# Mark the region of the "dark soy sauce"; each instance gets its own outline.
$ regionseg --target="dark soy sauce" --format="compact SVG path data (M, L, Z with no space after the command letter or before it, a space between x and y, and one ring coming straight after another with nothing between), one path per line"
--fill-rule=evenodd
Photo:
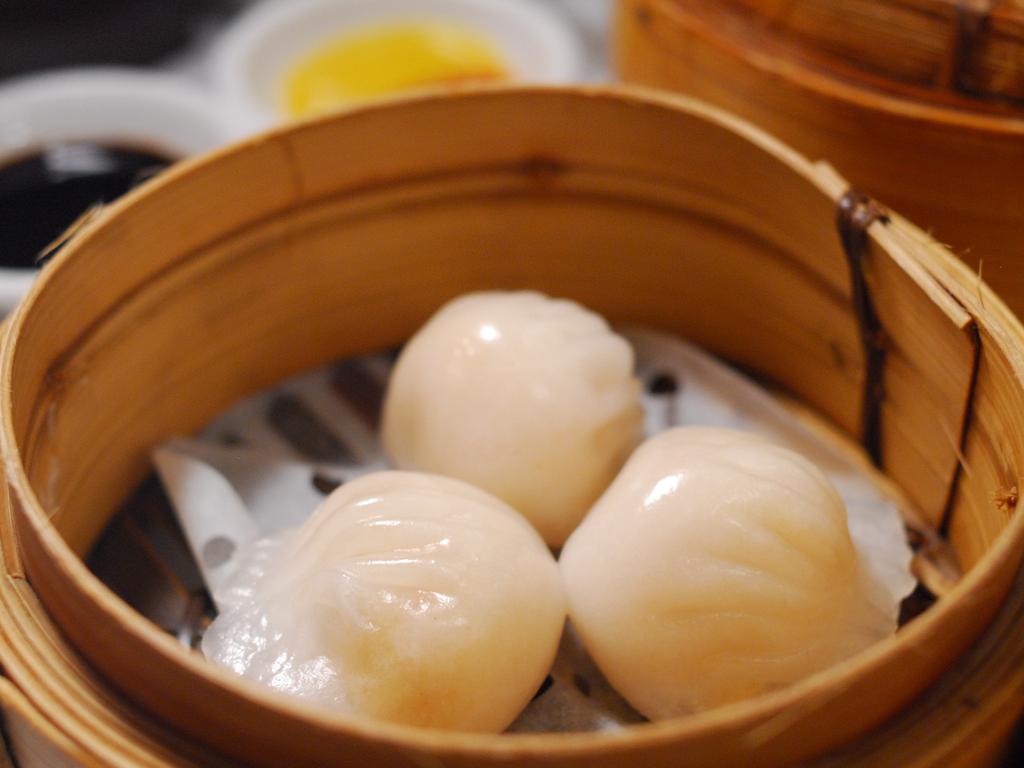
M133 148L89 143L65 143L51 146L33 154L0 163L0 266L8 268L33 268L41 252L57 238L88 209L95 204L111 201L173 162L169 156Z

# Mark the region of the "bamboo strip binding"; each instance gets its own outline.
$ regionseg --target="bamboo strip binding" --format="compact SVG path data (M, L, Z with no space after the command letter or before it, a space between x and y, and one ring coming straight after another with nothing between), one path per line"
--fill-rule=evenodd
M865 195L851 190L844 194L837 206L837 228L850 271L853 310L857 319L864 350L865 378L861 410L861 442L876 466L882 466L880 420L884 392L882 388L882 373L885 357L885 344L884 335L863 273L863 263L867 242L867 230L874 221L888 222L887 213Z
M4 336L0 406L11 517L6 534L2 662L29 707L65 736L68 759L89 763L207 764L214 753L261 765L320 765L342 754L360 764L403 765L438 759L450 765L485 765L514 759L522 765L676 765L682 753L692 765L778 764L820 756L868 732L927 687L971 644L1005 601L1024 550L1024 517L991 501L994 493L1019 484L1024 448L1024 333L997 299L922 233L898 217L868 226L862 274L888 341L879 431L885 468L915 502L928 531L948 520L949 540L968 573L934 608L869 653L790 690L698 717L639 727L615 738L572 735L476 737L336 720L255 689L187 654L103 588L79 560L124 495L145 475L147 448L172 432L191 431L236 398L310 365L399 342L445 298L470 288L528 286L578 299L615 319L641 321L680 333L779 382L852 435L858 431L866 368L852 298L849 267L835 230L835 211L849 186L828 167L810 163L749 125L693 101L623 92L510 89L383 105L289 129L175 170L106 211L50 264ZM870 736L834 759L853 765L872 750ZM1011 708L1002 700L984 711L989 725ZM1002 633L994 645L1004 657L1016 652ZM76 648L69 653L51 620ZM39 733L28 716L21 734Z

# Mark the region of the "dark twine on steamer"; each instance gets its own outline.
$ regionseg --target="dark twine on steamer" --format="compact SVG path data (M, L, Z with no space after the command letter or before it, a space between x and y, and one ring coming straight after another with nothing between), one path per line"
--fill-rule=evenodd
M888 224L889 218L885 209L865 195L850 189L838 202L836 223L840 239L849 267L853 307L859 329L865 362L865 371L861 410L861 442L874 464L881 467L881 408L885 397L883 379L886 350L886 340L864 275L864 261L867 244L867 229L876 221Z
M996 3L991 0L958 0L956 7L956 22L949 60L947 64L945 77L948 85L955 89L972 96L982 96L972 85L971 77L975 56L984 40L992 10Z

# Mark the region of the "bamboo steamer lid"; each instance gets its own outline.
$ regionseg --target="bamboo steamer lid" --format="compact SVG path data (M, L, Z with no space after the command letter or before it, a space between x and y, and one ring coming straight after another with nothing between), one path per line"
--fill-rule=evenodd
M172 170L104 211L52 261L8 325L0 355L0 435L5 457L4 562L0 658L11 681L0 688L15 744L49 765L214 765L233 760L256 765L595 765L775 765L817 759L875 766L880 755L924 754L916 738L928 717L961 741L939 740L928 760L946 757L971 738L970 765L991 754L1020 708L1023 518L1017 508L1024 453L1024 333L993 292L918 229L854 193L830 167L810 162L746 123L691 100L626 91L511 88L389 103L279 131ZM148 448L172 435L195 430L230 403L299 370L403 341L445 298L482 287L529 287L577 299L618 321L641 322L675 332L778 383L864 445L918 508L920 531L955 553L965 573L931 609L874 649L790 689L697 716L602 734L468 736L337 718L250 686L183 649L107 590L81 561L119 504L149 471ZM951 693L978 699L970 717L935 705ZM904 718L888 719L916 699ZM963 655L973 643L985 655Z
M988 281L1015 312L1024 310L1024 70L1024 5L1018 0L816 0L726 0L712 4L691 0L619 0L616 30L618 70L624 80L674 90L708 100L754 122L813 158L826 158L858 188L900 211L949 246Z

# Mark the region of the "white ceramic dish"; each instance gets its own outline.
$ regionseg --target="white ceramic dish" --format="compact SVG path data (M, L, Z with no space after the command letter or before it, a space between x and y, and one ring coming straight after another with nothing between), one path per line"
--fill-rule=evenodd
M246 115L254 131L283 120L277 108L281 77L295 59L320 43L359 27L402 20L439 20L458 23L478 30L495 44L517 80L541 83L572 82L584 76L585 55L579 36L569 21L557 11L535 0L265 0L240 17L213 46L211 57L211 77L231 110Z
M237 123L199 88L176 77L120 68L102 68L60 71L16 79L0 88L0 163L42 147L68 141L115 142L132 144L175 157L182 157L206 151L225 143L240 133ZM0 268L0 316L11 309L34 279L37 270Z

